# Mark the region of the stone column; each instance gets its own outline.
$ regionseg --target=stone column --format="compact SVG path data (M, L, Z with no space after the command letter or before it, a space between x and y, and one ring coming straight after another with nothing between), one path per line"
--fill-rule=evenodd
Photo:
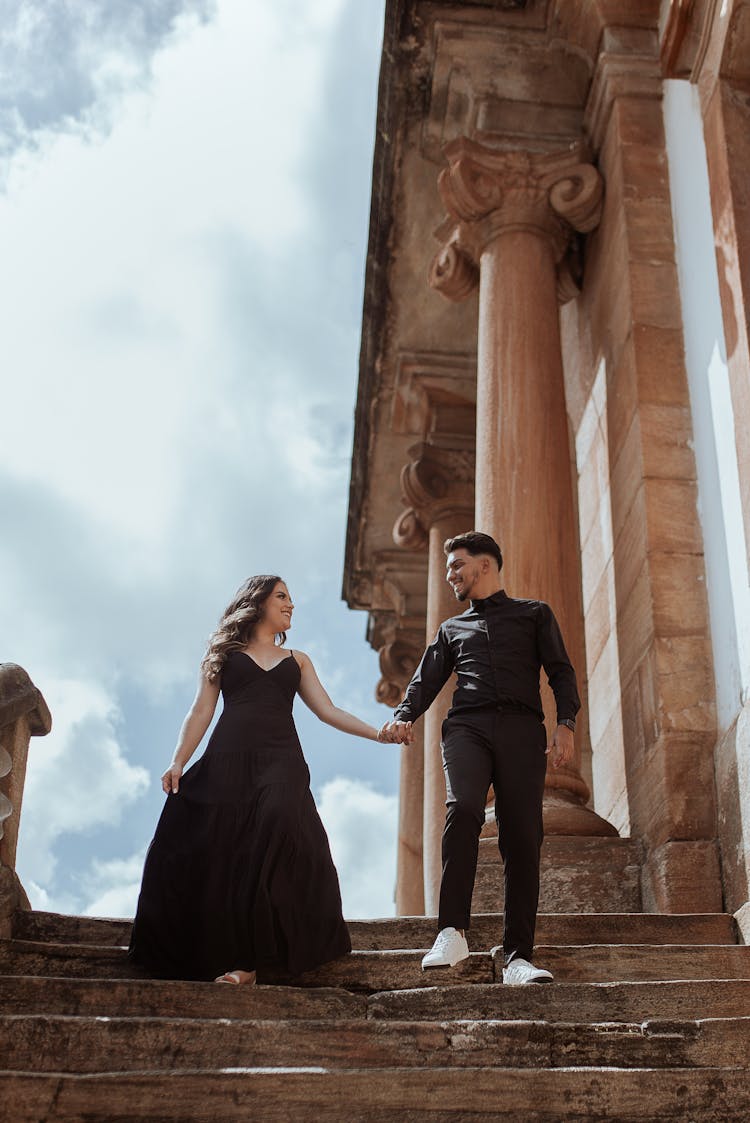
M401 747L396 894L396 911L398 916L425 915L423 873L423 815L424 759L422 731L419 727L414 745ZM382 676L376 689L376 699L392 709L398 704L422 653L402 640L397 639L381 648L379 655Z
M579 557L557 302L575 294L570 252L576 246L575 233L593 229L599 221L603 185L596 168L584 162L579 148L551 154L496 150L462 138L445 147L449 167L440 174L439 187L449 218L442 231L449 241L433 262L430 283L450 299L461 300L479 283L477 419L476 527L494 536L504 549L506 586L510 595L548 601L556 614L582 687L585 664ZM580 771L581 728L576 739L576 757L569 767L548 771L544 828L554 834L617 834L613 827L584 806L590 795ZM543 700L550 734L554 721L554 701L543 677Z
M432 642L442 621L456 614L456 600L446 580L446 561L443 546L446 539L471 528L473 518L472 501L473 453L468 449L445 448L438 445L418 444L409 451L413 459L403 468L401 478L404 500L411 505L399 518L394 528L394 539L397 544L412 549L428 546L428 581L426 627L426 643ZM424 716L424 748L423 860L424 866L424 902L426 915L437 915L442 867L441 841L445 818L446 793L441 750L441 727L450 705L453 689L453 676Z

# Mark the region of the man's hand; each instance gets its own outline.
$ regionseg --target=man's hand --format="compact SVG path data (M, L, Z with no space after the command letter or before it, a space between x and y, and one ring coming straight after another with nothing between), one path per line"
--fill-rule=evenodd
M406 722L393 720L385 723L378 732L378 741L382 743L411 744L416 739L413 731L411 722Z
M547 753L552 754L551 758L553 766L555 769L568 764L573 760L574 750L574 735L572 731L568 726L562 725L557 725L554 735L552 746L548 747Z

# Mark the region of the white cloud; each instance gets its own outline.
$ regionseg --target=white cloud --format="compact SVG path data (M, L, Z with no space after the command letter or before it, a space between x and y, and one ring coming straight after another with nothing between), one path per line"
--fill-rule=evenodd
M119 741L120 716L115 704L98 684L67 679L47 681L45 695L54 716L54 732L43 738L33 739L29 752L22 815L23 846L19 855L19 875L25 884L34 884L43 890L42 899L49 905L54 896L57 867L56 845L62 835L85 834L97 828L120 823L127 808L145 792L150 777L144 768L130 764Z
M323 785L317 802L320 814L329 838L333 859L339 875L345 916L351 919L394 915L398 813L398 797L381 793L368 785L342 775Z
M107 861L94 860L85 881L85 888L89 899L83 910L84 915L102 917L121 917L130 918L134 916L140 887L146 850L142 849L125 859L115 859Z

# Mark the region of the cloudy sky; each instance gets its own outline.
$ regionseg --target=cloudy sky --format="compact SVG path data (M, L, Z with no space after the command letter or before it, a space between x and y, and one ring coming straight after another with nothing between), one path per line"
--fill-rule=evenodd
M376 723L388 715L373 699L378 662L364 640L365 620L340 601L383 0L4 0L0 0L0 641L0 659L24 665L44 694L55 718L51 736L32 741L20 836L18 870L36 908L127 916L134 906L143 857L162 803L159 781L191 697L206 638L238 584L254 571L283 573L298 606L290 643L310 653L335 702ZM393 911L398 750L345 737L318 723L298 701L296 714L319 805L331 838L348 916L385 915Z

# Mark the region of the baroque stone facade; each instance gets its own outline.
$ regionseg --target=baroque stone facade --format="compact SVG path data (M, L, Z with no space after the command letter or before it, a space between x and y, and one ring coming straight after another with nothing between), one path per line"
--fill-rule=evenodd
M583 706L574 765L549 777L544 822L547 834L627 834L641 846L643 907L668 913L730 909L750 931L750 704L750 348L747 311L750 300L750 3L746 0L580 0L497 0L493 3L389 0L386 11L344 586L347 603L370 614L369 640L382 656L378 699L392 706L440 621L456 609L444 581L443 539L472 525L493 534L504 548L506 591L549 601L560 620L582 687ZM444 793L438 738L451 684L423 721L423 743L403 752L397 906L401 913L435 912Z

